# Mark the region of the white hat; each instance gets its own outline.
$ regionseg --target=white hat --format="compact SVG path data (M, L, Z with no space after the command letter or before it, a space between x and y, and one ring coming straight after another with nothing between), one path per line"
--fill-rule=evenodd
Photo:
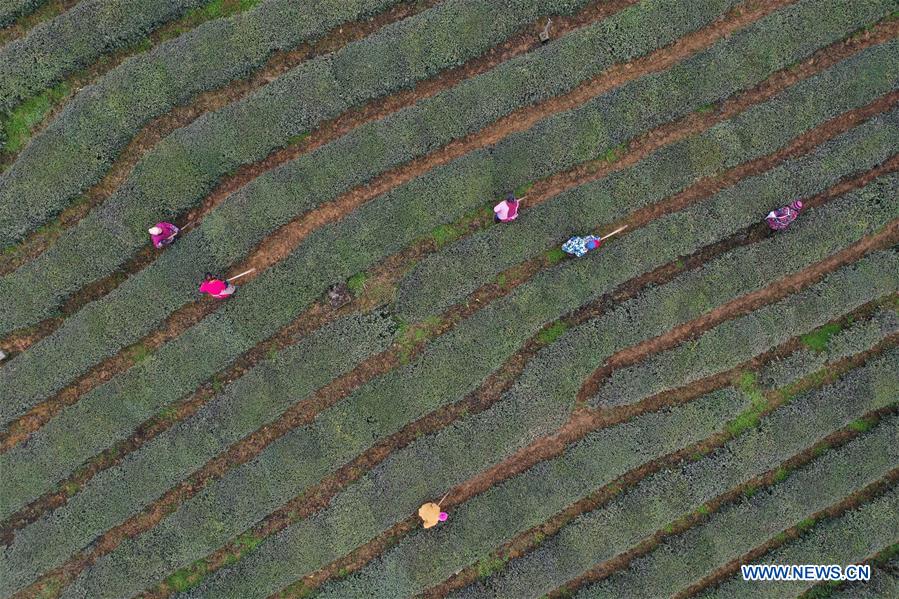
M150 234L151 235L158 235L162 234L162 230L159 226L154 226L147 230Z

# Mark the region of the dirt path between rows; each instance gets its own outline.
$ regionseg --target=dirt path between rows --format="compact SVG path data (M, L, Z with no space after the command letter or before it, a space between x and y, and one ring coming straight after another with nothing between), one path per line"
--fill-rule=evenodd
M597 510L650 476L664 469L676 467L679 463L698 459L721 447L733 437L724 430L706 439L687 446L665 456L642 465L613 480L544 522L517 536L492 553L490 557L506 564L530 553L581 515ZM606 578L613 573L629 566L632 561L649 553L668 538L679 534L707 520L708 514L693 512L670 524L632 548L596 566L549 595L553 597L562 597L586 585ZM821 440L773 469L734 488L705 504L711 514L716 512L722 505L736 501L745 493L775 484L779 470L792 470L808 465L824 448L834 449L844 445L862 433L852 428L846 427ZM428 599L441 598L477 582L480 577L476 564L466 568L419 596ZM867 414L865 420L874 424L887 415L898 412L895 408L887 408ZM680 391L694 399L705 394L702 384L694 384ZM731 379L715 386L720 389L733 383Z
M635 60L615 66L564 95L515 111L481 130L450 143L432 153L389 171L371 181L294 219L271 234L256 247L236 273L254 267L257 271L249 278L257 276L266 268L288 255L309 233L357 208L378 196L468 153L495 143L514 133L523 131L556 112L570 110L599 95L644 75L661 71L745 26L783 6L791 4L793 0L750 0L750 9L744 10L740 7L707 27L681 38L672 45ZM87 286L66 302L64 313L72 311L111 292L126 278L146 266L138 256L117 273ZM262 163L248 165L220 184L204 202L215 204L260 175L290 159L276 152ZM42 323L36 327L9 335L0 346L15 346L20 352L56 329ZM205 214L203 207L197 214L189 213L182 221L195 221ZM595 19L584 19L589 23L606 15L597 8ZM315 140L311 137L299 145L313 144ZM285 153L306 151L289 147ZM151 262L153 254L147 249L145 254ZM619 0L624 5L634 0ZM447 88L457 82L448 81Z
M899 20L875 27L866 35L825 47L803 64L775 74L755 88L724 101L715 112L702 115L695 114L660 127L637 138L626 153L613 162L593 161L542 181L531 190L528 210L567 190L632 165L663 146L696 134L776 94L800 79L809 77L859 51L899 33ZM6 451L37 430L64 407L77 401L83 394L133 365L133 354L155 349L179 335L182 330L198 322L220 307L218 303L202 302L187 305L175 311L158 330L95 367L55 396L42 403L11 425L0 436L0 451ZM349 193L332 203L315 210L287 225L262 243L246 262L231 270L235 272L256 268L250 279L288 255L311 231L341 216L341 212L362 204L392 187L385 181ZM887 109L899 99L899 94L891 94L865 108L853 111L828 123L828 128L817 135L813 129L779 153L766 158L772 163L803 151L843 127L848 127ZM688 203L715 186L725 186L729 181L708 178L704 189L688 190L667 204L649 208L635 217L634 226ZM763 158L730 175L733 180L765 165ZM412 250L410 254L419 258L422 254L421 250ZM473 223L468 229L475 230L484 223ZM526 265L523 270L528 270L534 265Z
M254 538L263 538L274 534L297 520L325 507L335 495L359 477L373 468L391 454L422 435L432 434L454 422L463 415L479 413L497 402L517 378L534 355L546 344L537 333L474 392L461 401L442 408L412 423L397 433L385 439L299 497L280 508L249 534ZM738 246L753 243L764 237L764 227L755 226L724 241L712 245L683 260L676 261L645 276L632 279L604 297L562 319L569 326L575 326L594 318L614 305L636 296L645 286L662 284L671 280L680 273L697 268L712 258ZM225 564L230 563L244 551L242 544L236 542L216 552L205 560L201 570L205 573L213 572ZM469 312L481 308L469 301L454 308L460 320ZM613 423L634 417L635 411L621 410L609 422ZM146 595L154 597L164 597L170 593L164 585ZM645 403L639 405L642 411L657 409ZM395 536L396 531L392 531L389 536ZM551 322L544 330L553 326Z
M14 532L66 502L68 498L97 473L122 461L124 457L176 423L190 416L215 394L212 382L207 382L201 389L169 411L166 418L156 418L139 427L135 434L88 462L54 490L46 494L4 522L1 536L5 543L11 542ZM465 302L445 313L439 325L433 325L428 332L429 338L444 333L459 321L533 277L536 272L552 265L542 257L504 272L505 285L488 284L477 291ZM214 378L221 382L232 382L273 350L281 349L294 342L295 338L333 319L338 314L319 303L310 310L307 317L302 317L273 338L261 344L246 354L224 373ZM847 128L854 125L862 115L870 115L880 103L876 102L870 106L837 118L802 136L784 149L764 159L753 161L753 168L736 167L734 171L746 176L770 168L776 162L805 148L807 152L812 146L807 141L813 138L821 140L837 134L840 126ZM368 371L367 377L356 372L350 378L356 387L396 366L398 357L409 357L423 347L420 343L417 348L395 348L390 357L382 356L366 362L360 372ZM666 211L652 210L639 213L631 223L635 226L646 224L648 214L655 218L685 205L684 196L696 200L703 194L690 194L690 188L678 196L680 200L671 203L672 208ZM870 181L893 164L888 164L838 186L833 191L841 193ZM704 180L697 182L695 188L709 194L737 180L726 171L715 186ZM419 259L421 252L435 251L434 242L419 244L418 251L401 255L404 262ZM667 273L656 272L634 282L641 285L665 275L671 276L675 270ZM365 307L355 302L339 312L344 313ZM388 260L388 273L405 270ZM823 193L819 198L812 198L808 204L815 205L827 199ZM380 367L371 369L378 362Z
M543 523L516 536L492 553L490 557L506 562L529 553L545 539L555 534L563 527L582 514L596 509L626 488L630 488L650 474L684 460L706 455L713 447L718 447L730 438L723 432L701 442L685 447L627 473L605 485L590 495L576 502ZM654 412L666 408L685 404L702 396L735 384L741 374L748 372L758 372L767 364L785 357L802 347L800 337L793 337L784 343L727 370L698 379L681 387L663 391L643 399L639 403L643 408L640 413ZM441 597L474 583L481 577L476 564L464 569L422 594L423 597ZM851 322L868 319L884 302L874 301L830 322L846 326ZM779 405L781 394L768 395L771 405ZM899 333L888 340L894 344L899 342ZM871 350L880 352L886 341ZM815 379L816 384L822 379Z
M893 220L881 231L837 253L813 267L802 271L795 276L781 280L770 286L721 305L698 319L677 327L665 334L614 354L587 379L578 394L578 402L585 402L598 392L603 381L616 369L624 368L644 360L650 355L664 351L692 338L727 320L755 311L760 307L777 301L806 287L819 280L826 274L845 264L855 261L873 250L887 248L899 242L899 220Z
M732 377L720 374L696 382L683 388L665 393L670 397L676 397L678 401L663 404L654 397L642 404L643 408L620 420L602 419L584 409L577 411L567 426L577 427L576 431L566 435L558 433L540 440L516 453L513 457L449 491L449 500L443 504L448 507L461 504L490 488L531 468L538 463L561 455L569 445L578 441L591 432L626 421L645 413L656 411L670 404L681 403L732 383ZM684 460L704 455L721 446L731 437L729 433L721 432L705 440L648 463L620 477L519 538L518 544L536 543L552 530L556 530L578 515L596 508L653 473ZM358 570L398 542L399 538L419 526L418 518L411 516L371 541L323 569L308 575L289 588L271 597L294 597L319 586L334 576ZM833 364L831 377L824 378L809 378L803 386L803 390L831 381L835 376L860 365L889 346L887 341L873 349ZM424 596L438 596L467 584L467 577L477 578L476 566L468 570L463 570L443 583L426 592ZM771 412L785 400L775 392L768 394L769 405L763 415ZM530 448L545 441L555 446L552 451L546 451L541 455L533 455ZM895 344L899 339L899 335L894 335L888 343ZM148 594L141 597L163 597L168 595ZM221 557L227 564L227 554ZM520 549L527 552L526 546Z
M734 576L740 571L740 565L754 563L768 553L796 539L805 531L805 527L798 524L787 529L777 536L718 569L712 574L687 590L675 595L673 599L685 599L694 595L711 586L717 585ZM836 519L870 501L899 481L899 467L889 472L884 478L869 485L863 489L852 494L832 505L811 515L808 519L814 521L816 526L824 519Z
M106 201L126 180L140 160L163 139L176 130L185 127L206 113L215 111L246 97L302 63L316 57L333 52L352 42L362 39L384 27L430 8L443 0L425 0L418 2L408 0L370 19L366 18L338 25L317 40L302 43L292 50L275 51L264 64L246 77L234 80L222 87L201 93L184 105L175 106L168 112L145 124L119 155L104 178L81 194L80 198L39 230L34 231L13 247L14 251L0 257L0 275L5 275L37 257L51 245L68 229L76 225L94 208ZM80 89L94 82L134 54L126 49L115 54L107 61L88 69L73 83L73 87ZM200 214L195 211L178 220L179 225L192 220ZM142 251L135 259L151 260L155 253ZM62 108L62 104L45 120L44 127ZM159 35L155 34L154 44L159 42ZM326 122L318 129L328 129Z
M32 28L41 23L53 18L69 10L77 4L81 0L49 0L38 5L29 13L21 15L12 23L0 29L0 46L4 46L9 43L26 35Z

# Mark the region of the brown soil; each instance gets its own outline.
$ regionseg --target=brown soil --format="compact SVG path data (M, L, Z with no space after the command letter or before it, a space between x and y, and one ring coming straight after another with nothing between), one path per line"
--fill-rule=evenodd
M528 554L579 516L597 510L625 491L631 489L653 474L699 456L703 456L720 447L732 437L722 431L704 440L681 449L630 471L565 509L543 523L519 535L490 555L507 562ZM646 554L668 538L681 533L707 519L698 512L692 512L629 550L601 564L584 575L563 586L566 592L571 592L587 584L607 577L614 572L626 568L633 560ZM735 501L746 492L774 484L777 471L783 468L792 470L810 463L823 449L840 447L861 434L847 427L830 435L773 469L735 488L705 504L710 513L717 511L721 505ZM477 582L479 575L475 566L470 566L420 595L428 599L439 598ZM894 408L870 413L864 417L873 423L877 422L887 414L896 413ZM565 594L555 591L550 597L561 597Z
M554 534L577 516L596 509L627 487L631 487L648 475L692 457L705 455L714 447L718 447L731 437L721 433L699 443L684 448L651 462L618 478L539 525L517 536L496 551L492 555L503 560L514 559L530 552L545 538ZM685 404L711 392L733 385L744 372L759 372L766 364L791 354L801 346L800 338L796 337L731 369L697 380L682 387L658 393L640 402L640 414ZM427 597L441 597L475 582L479 575L476 566L470 566L423 594ZM885 301L873 301L831 322L846 326L850 321L867 320ZM873 349L880 351L899 342L899 334L890 337ZM779 404L783 395L771 394L771 399ZM711 446L712 440L718 445Z
M770 391L764 394L767 401L765 410L761 414L762 418L786 402L790 396L832 383L847 372L863 365L870 359L895 346L899 340L899 335L892 335L869 350L829 364L824 377L811 375L783 389ZM675 523L671 532L660 531L637 546L618 556L593 568L565 585L563 589L574 590L590 583L598 581L627 566L636 558L646 554L668 536L678 534L702 521L699 514L692 514ZM730 380L724 380L719 374L674 392L677 397L694 393L693 397L730 385L740 373L739 368L729 372ZM785 467L796 467L811 460L818 448L850 438L846 432L838 432L827 437L785 463ZM750 481L708 503L710 512L716 511L723 503L734 500L745 491L753 487L771 483L765 481L774 475L770 471L759 480ZM731 438L729 434L720 437L717 444L703 444L699 447L690 448L689 453L684 453L682 459L705 455ZM889 407L869 413L864 417L880 417L898 412L896 406ZM754 360L746 366L753 371L766 362ZM550 595L562 597L565 593L555 593ZM777 352L776 356L783 355Z
M764 555L801 536L804 529L796 525L782 532L782 536L775 537L718 569L710 576L675 596L675 599L685 599L711 586L719 584L738 573L741 564L755 563ZM867 503L899 481L899 467L889 472L884 478L845 498L839 502L813 514L810 518L816 522L826 519L834 519Z
M467 414L479 413L494 404L516 379L530 360L544 344L537 334L533 337L482 384L480 388L458 403L447 406L422 418L389 437L268 517L249 534L256 538L271 536L290 524L326 506L335 495L391 454L424 434L432 434ZM763 227L753 227L748 230L698 252L684 260L678 261L654 271L654 276L633 279L589 306L578 310L562 320L572 326L585 322L618 303L634 297L648 285L665 283L687 269L697 268L712 258L738 246L754 242L762 237ZM587 430L580 428L574 433L580 437L601 426L611 426L648 411L653 411L674 400L674 394L665 394L615 412L602 415L585 410L579 411L573 421L586 418ZM239 556L243 550L240 542L234 542L203 559L203 572L212 572ZM459 319L464 318L476 302L468 301L447 311ZM366 550L340 561L337 571L348 568L348 563L357 563L361 555L378 555ZM154 597L167 596L172 591L163 584L148 595ZM534 463L553 456L530 454L526 459L534 458ZM726 377L719 377L721 385L730 383L734 373L728 372ZM485 298L497 292L496 287L480 290ZM489 474L504 479L521 471L511 473ZM303 587L312 586L314 579L303 579ZM442 323L453 322L446 314ZM678 402L687 401L689 395L683 395ZM457 499L452 499L445 504L452 506ZM374 544L381 546L383 539L379 538ZM560 448L557 443L546 448ZM712 382L704 380L703 384L708 385ZM451 495L456 498L455 490Z
M663 70L782 6L790 4L793 0L751 0L749 8L733 10L712 25L681 38L672 45L635 60L615 66L564 95L530 107L519 109L481 130L453 142L428 155L385 173L366 185L361 186L293 220L276 231L256 248L246 262L265 265L281 259L313 229L358 207L377 196L474 150L488 146L514 133L525 130L556 112L570 110L598 95L642 76ZM318 143L315 134L299 144L274 153L260 163L247 165L225 180L207 198L199 209L178 220L177 224L191 223L195 226L198 220L225 197L265 172L325 142ZM477 75L480 62L501 62L518 53L499 50L460 68L437 77L437 83L425 82L410 91L409 104L454 85L466 75ZM124 280L120 273L132 274L147 264L128 263L115 275L89 285L90 294L79 292L77 303L82 305L110 292ZM574 18L569 28L575 28L606 16L606 12L597 4ZM528 32L518 42L522 52L538 44L533 40L533 32ZM556 36L566 23L560 19ZM391 99L383 100L383 106L391 107ZM619 0L623 7L634 0ZM495 65L491 63L481 66L482 71ZM317 131L330 130L327 123ZM110 194L118 183L108 189ZM428 90L429 84L437 87Z
M774 284L721 305L696 320L677 327L662 335L616 353L591 375L579 391L578 400L583 403L597 393L602 382L612 371L638 363L650 355L669 349L706 331L723 322L756 310L760 307L777 301L816 282L840 266L850 263L875 250L887 248L899 242L899 220L893 220L882 231L858 242L822 261L789 277L779 280Z
M164 418L156 418L142 425L135 434L89 462L55 490L38 499L2 524L2 537L8 543L15 531L33 521L42 514L65 503L73 489L77 489L98 472L121 461L123 457L182 419L187 418L214 395L211 383L207 383L203 388L179 404ZM508 281L503 287L491 284L483 287L470 297L468 301L455 307L446 313L441 322L429 335L441 334L487 303L507 293L513 288L527 280L539 269L549 266L544 260L536 260L506 272ZM232 381L260 360L273 348L283 347L292 341L298 329L311 330L332 318L321 316L322 306L318 304L310 313L310 318L301 318L276 336L251 351L225 372L215 377L217 381ZM842 123L847 128L858 121L845 115L821 127L821 139L835 134L833 124ZM672 276L681 269L654 272L633 282L632 289L638 289L650 281L658 281L660 276ZM435 250L433 242L424 242L397 256L407 259L418 258L421 253ZM852 181L836 186L840 193L869 181L880 174L881 168ZM795 153L795 148L812 147L798 141L776 154L784 157ZM394 358L391 362L383 361L381 367L371 372L370 376L384 372L397 364ZM774 165L772 160L764 160L753 163L758 172ZM693 256L689 263L689 267L703 263L710 254ZM741 236L739 243L746 243L758 237L758 232ZM724 245L717 244L712 251L716 253L733 246L732 242ZM812 201L813 205L819 203L835 193L827 193ZM869 115L873 109L869 107L856 112ZM708 190L712 188L700 181L697 187ZM387 260L388 271L399 266ZM744 176L748 174L747 169L736 167ZM620 291L614 298L619 302L623 297ZM363 307L357 302L347 310ZM529 354L535 348L526 348L524 355ZM396 356L409 358L402 351ZM524 357L519 355L519 363L523 364ZM356 386L364 379L356 378ZM589 317L589 310L580 317ZM723 180L733 181L732 176ZM681 268L688 266L681 262Z
M448 507L460 504L496 485L532 467L538 463L561 455L569 445L583 438L586 434L630 419L640 414L657 410L663 407L653 401L644 403L644 409L617 422L605 419L595 412L580 410L573 415L569 423L555 434L536 441L510 458L464 483L450 490L449 499L442 504ZM704 455L725 443L731 437L726 433L719 433L703 441L646 464L630 472L559 514L546 525L560 527L577 515L598 507L628 487L667 466L673 465L694 455ZM398 541L398 537L419 525L414 517L410 517L326 568L305 577L296 586L303 590L317 587L338 573L352 572L362 567ZM899 335L894 335L891 339L866 352L832 364L830 377L809 379L790 391L804 390L829 382L843 373L862 364L873 356L899 341ZM733 372L728 379L715 374L715 382L703 380L676 391L673 395L680 397L695 397L732 383ZM784 397L776 391L768 394L769 405L765 415L783 403ZM443 583L449 585L448 591L463 585L455 577ZM294 585L278 596L294 597ZM259 527L252 533L262 535L263 527ZM215 554L223 560L228 555ZM431 591L438 592L441 587L436 587ZM463 577L465 569L457 575Z
M58 15L68 10L78 3L81 0L51 0L42 4L36 8L30 13L19 16L15 21L0 30L0 45L4 45L23 36L35 26Z
M163 516L161 515L158 517L160 518ZM99 545L101 546L104 544L102 543ZM91 561L93 561L92 559ZM163 513L163 515L164 515L164 514ZM116 544L117 544L117 543L116 542ZM94 559L95 559L95 558L94 557Z
M303 43L294 49L274 52L263 66L246 78L235 80L220 88L201 93L187 104L175 107L167 113L152 120L143 127L124 149L103 179L84 193L77 202L65 209L46 226L30 234L15 246L15 252L0 257L0 275L7 274L41 254L67 229L77 224L95 207L107 200L125 181L139 161L164 138L176 130L187 126L205 113L218 110L247 96L303 62L318 56L333 52L350 43L364 38L389 24L409 17L435 5L442 0L427 0L420 2L408 0L372 18L339 25L317 40ZM133 50L125 49L87 69L72 80L73 94L95 81L134 54ZM157 44L163 34L182 22L178 21L151 36ZM176 224L186 224L198 216L198 212L191 212ZM61 104L44 122L45 127L62 108Z
M899 32L899 20L879 25L863 36L836 43L818 52L808 61L796 67L777 73L755 88L725 101L712 114L695 114L657 128L634 141L628 151L612 163L596 160L543 180L531 190L528 206L533 207L570 188L635 164L661 147L702 131L776 94L799 79L808 77L857 52ZM776 163L802 153L843 131L880 112L887 110L899 100L899 92L894 92L867 106L847 113L801 136L781 151L730 170L720 176L705 179L669 200L644 209L632 216L632 228L679 209L698 198L723 188L752 173L761 172ZM250 279L286 256L313 230L401 183L386 175L369 186L357 189L289 223L260 244L247 261L233 271L256 268ZM43 403L13 424L0 438L0 451L4 451L25 439L65 406L94 386L80 384L96 378L98 373L115 373L133 365L120 354L102 363L55 397ZM162 327L186 328L209 314L192 304L174 312ZM45 325L19 338L14 336L10 350L21 351L28 346L22 340L33 342L56 328ZM175 335L157 333L133 345L152 350ZM541 258L510 274L515 279L546 260ZM108 291L100 281L101 290L88 285L79 296L91 296ZM65 312L70 314L80 307L81 301L66 305ZM116 286L125 278L121 272L114 276ZM412 255L421 255L421 249L413 249ZM151 259L152 252L146 251L141 253ZM54 319L52 324L59 325L63 319ZM74 387L79 387L83 390L72 394Z

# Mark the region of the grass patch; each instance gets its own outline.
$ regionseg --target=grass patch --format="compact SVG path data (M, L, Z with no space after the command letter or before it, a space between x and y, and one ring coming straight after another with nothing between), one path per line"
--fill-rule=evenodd
M534 186L534 182L529 182L518 187L513 191L514 195L518 198L520 198L527 194Z
M5 143L3 149L4 153L16 153L27 144L36 128L61 101L70 95L71 87L67 82L62 82L26 100L2 117L2 126Z
M597 158L598 160L603 162L610 163L614 162L626 153L628 146L625 144L619 144L619 145L611 148L601 154Z
M410 325L405 323L400 324L397 336L397 341L400 351L400 360L403 364L408 363L415 348L422 343L431 337L443 321L437 316L432 316L419 323Z
M856 420L849 424L849 429L855 432L867 432L872 428L874 424L873 420L861 418L861 419Z
M779 483L786 479L789 475L789 471L783 467L779 467L775 472L773 478L773 483Z
M358 296L363 292L368 276L366 272L361 272L354 275L347 280L347 287L354 296Z
M730 421L726 426L728 433L735 437L747 430L756 427L760 421L760 415L753 410L748 410Z
M496 572L500 570L505 566L506 560L494 555L491 555L477 562L476 567L478 578L484 579Z
M839 323L832 323L823 326L816 330L801 337L801 343L807 347L819 353L827 349L830 339L843 328Z
M801 531L805 531L808 530L814 526L816 522L816 520L812 518L806 518L801 521L797 524L797 528Z
M438 248L441 248L450 243L461 236L462 232L451 224L445 224L438 227L431 232L431 236Z
M569 328L569 325L561 321L557 321L557 322L539 332L537 336L537 339L541 344L546 345L553 343Z
M566 254L560 247L549 250L545 255L547 260L550 265L554 265L558 263L565 258Z
M208 567L203 559L201 559L186 567L176 571L165 580L166 585L178 592L184 592L193 588L198 585L208 572Z
M701 114L709 114L715 110L715 103L708 103L703 105L696 109L696 113Z
M134 360L136 364L143 362L147 359L153 354L152 350L142 343L138 343L131 347L130 352L130 357Z

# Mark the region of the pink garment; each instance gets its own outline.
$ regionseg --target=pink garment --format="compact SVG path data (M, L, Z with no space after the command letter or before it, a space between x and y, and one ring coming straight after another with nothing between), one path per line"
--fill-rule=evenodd
M155 225L162 230L159 235L151 235L151 237L153 244L156 248L161 248L171 241L171 237L179 232L179 229L173 224L166 222L160 222Z
M211 280L203 282L200 287L200 292L210 294L212 297L220 299L230 296L234 292L234 287L228 283L217 279L211 279Z
M494 211L499 221L504 222L509 222L516 219L518 215L519 206L520 202L514 202L514 203L504 200L494 207Z

